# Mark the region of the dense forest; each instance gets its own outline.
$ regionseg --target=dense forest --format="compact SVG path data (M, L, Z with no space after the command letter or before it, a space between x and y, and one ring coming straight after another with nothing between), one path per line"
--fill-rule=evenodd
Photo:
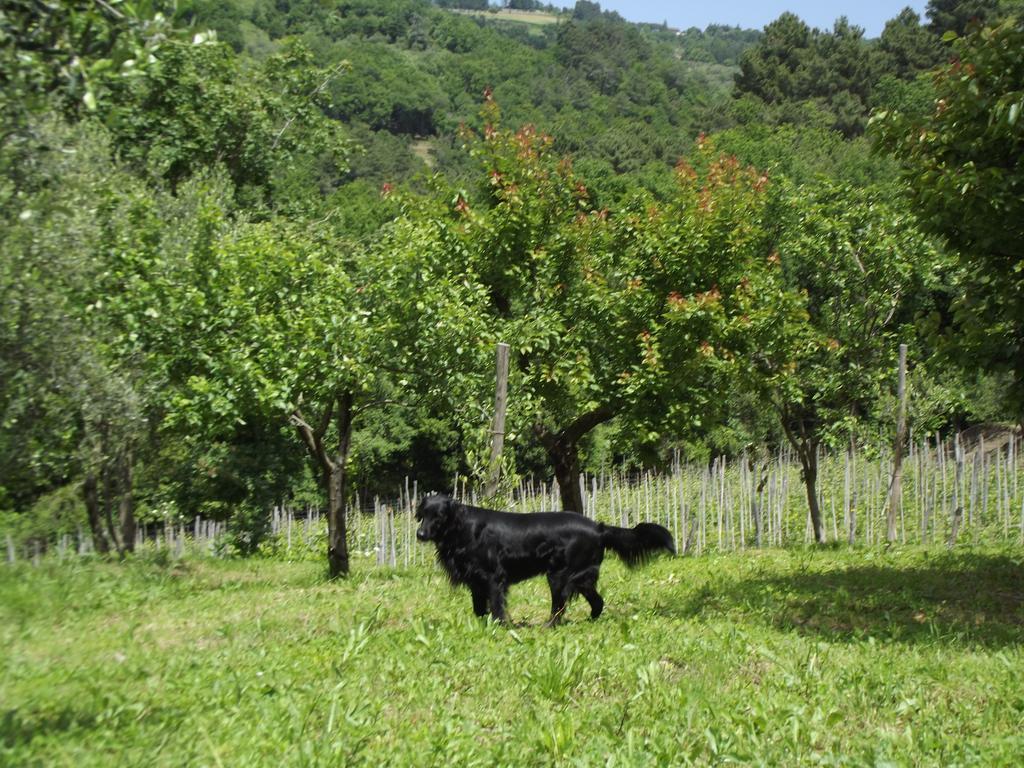
M631 23L584 0L572 7L416 0L184 0L178 3L10 0L0 14L0 523L21 542L87 527L101 552L129 550L140 521L225 520L237 552L258 547L274 503L311 504L328 510L330 571L346 572L345 512L415 475L421 488L448 488L457 473L479 483L488 471L496 343L513 347L503 478L554 477L566 509L580 510L578 474L606 467L656 467L678 451L702 461L755 446L790 445L801 461L816 539L822 540L814 486L820 449L893 441L898 345L909 347L909 429L921 434L1024 419L1024 168L1024 16L1019 2L930 0L925 18L905 8L873 40L843 17L822 31L787 12L760 31L713 25L704 30Z

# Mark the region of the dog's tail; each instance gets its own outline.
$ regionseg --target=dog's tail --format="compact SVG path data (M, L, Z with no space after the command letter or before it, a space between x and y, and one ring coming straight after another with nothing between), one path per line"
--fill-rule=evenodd
M641 523L631 529L601 524L598 525L603 546L607 549L612 549L630 568L644 563L657 551L664 550L674 555L676 550L671 533L661 525L650 523Z

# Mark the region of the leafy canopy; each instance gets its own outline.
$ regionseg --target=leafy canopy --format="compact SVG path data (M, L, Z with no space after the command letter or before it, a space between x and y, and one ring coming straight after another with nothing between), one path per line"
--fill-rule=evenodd
M945 237L962 257L964 297L956 306L964 335L961 346L967 358L1015 373L1014 403L1018 413L1024 412L1024 167L1021 163L1024 134L1024 20L1012 18L994 27L971 26L963 37L947 34L957 58L936 75L928 111L912 112L886 111L875 116L872 127L880 146L892 152L900 163L914 204L928 229Z

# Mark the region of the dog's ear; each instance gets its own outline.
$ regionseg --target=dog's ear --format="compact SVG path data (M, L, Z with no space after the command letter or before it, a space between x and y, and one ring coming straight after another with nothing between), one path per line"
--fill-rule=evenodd
M444 516L448 519L454 519L461 505L454 497L454 496L446 494L444 497L444 504L442 508Z

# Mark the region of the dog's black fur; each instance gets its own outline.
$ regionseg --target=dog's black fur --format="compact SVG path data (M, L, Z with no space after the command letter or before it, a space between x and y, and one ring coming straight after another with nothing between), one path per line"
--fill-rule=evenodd
M445 495L431 495L422 499L417 508L418 540L435 542L438 559L453 585L466 585L471 590L474 614L484 616L488 609L496 621L506 621L505 601L510 585L541 574L547 575L552 597L552 613L548 624L553 626L560 620L569 598L581 593L591 605L591 619L599 618L605 604L596 587L605 549L611 549L629 566L639 565L660 549L676 554L671 532L656 523L642 523L630 529L601 524L579 514L568 512L517 514L464 505Z

